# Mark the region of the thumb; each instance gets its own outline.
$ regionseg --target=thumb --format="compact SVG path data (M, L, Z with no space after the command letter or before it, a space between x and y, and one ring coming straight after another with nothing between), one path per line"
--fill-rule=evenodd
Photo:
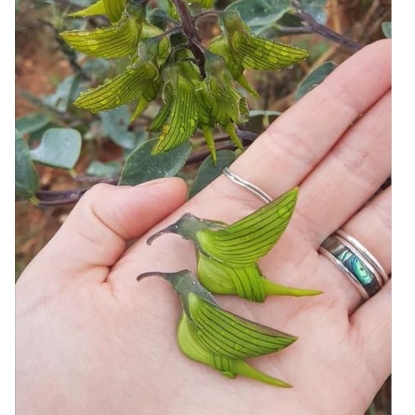
M65 279L84 278L89 274L94 276L95 281L104 281L107 276L110 267L115 264L126 248L128 240L138 238L179 207L186 199L186 184L179 178L164 178L151 181L135 187L100 184L93 187L85 194L74 208L58 232L29 265L19 279L19 283L35 273L37 282L43 278Z

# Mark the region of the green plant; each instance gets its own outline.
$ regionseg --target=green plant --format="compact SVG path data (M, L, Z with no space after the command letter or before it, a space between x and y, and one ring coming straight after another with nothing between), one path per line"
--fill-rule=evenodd
M76 201L92 183L103 181L119 184L137 184L158 177L187 174L191 183L189 198L193 196L211 181L243 151L269 123L269 116L277 117L280 112L249 110L248 102L260 96L245 76L246 72L279 70L292 67L308 57L310 53L298 46L293 46L273 40L278 36L317 33L357 51L360 46L324 26L326 1L256 1L254 8L248 0L233 1L222 10L215 9L213 0L192 0L190 8L184 0L100 0L96 2L73 0L45 2L53 9L47 25L53 28L61 49L70 63L74 73L63 80L52 94L40 98L26 94L27 98L39 107L40 111L16 120L16 196L18 200L29 200L40 206L60 205ZM57 193L40 189L37 163L67 170L74 180L86 184ZM76 173L76 163L92 142L106 136L121 149L113 159L105 163L94 159L83 175ZM306 74L299 66L296 78L298 99L326 76L336 66L332 61ZM215 20L219 33L215 37L201 29L207 19ZM199 171L189 175L183 171L183 166L202 162ZM84 7L73 12L73 5Z

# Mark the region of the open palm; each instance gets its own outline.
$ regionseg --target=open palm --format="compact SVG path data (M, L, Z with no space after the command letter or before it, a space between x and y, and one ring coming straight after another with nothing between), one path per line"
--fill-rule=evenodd
M390 41L384 40L368 46L345 62L321 84L286 112L230 167L231 171L260 187L274 198L293 187L299 185L299 197L291 222L278 243L259 263L266 278L284 285L323 290L324 294L313 297L268 297L262 305L231 296L216 297L223 308L255 321L297 336L299 340L285 350L249 361L253 366L294 386L290 389L282 389L241 377L231 380L211 368L187 359L177 347L176 329L180 311L179 300L168 283L156 278L136 282L136 276L141 272L195 270L196 260L193 245L176 235L165 235L150 246L146 245L147 238L188 211L200 217L232 223L260 207L263 203L251 193L222 176L185 205L186 187L180 179L167 179L136 187L95 186L83 197L58 233L25 270L16 286L16 378L17 414L117 414L121 415L144 414L285 414L354 415L363 413L390 372L391 303L389 282L373 297L363 304L358 291L332 263L318 253L319 245L337 229L342 228L358 240L376 256L387 272L391 272L390 221L391 188L375 193L390 174L390 75Z

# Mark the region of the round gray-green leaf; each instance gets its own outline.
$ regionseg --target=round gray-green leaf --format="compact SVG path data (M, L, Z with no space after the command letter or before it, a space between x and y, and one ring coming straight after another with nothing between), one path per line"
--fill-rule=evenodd
M192 150L189 140L180 146L167 152L154 155L150 154L158 138L154 138L143 143L129 155L124 166L119 183L119 185L137 185L154 179L175 176L181 170Z
M325 8L326 6L327 0L300 0L300 5L302 9L308 13L320 24L325 24L327 19L327 16Z
M391 22L383 22L382 25L382 30L385 37L391 39L392 37L392 29Z
M114 178L118 177L120 173L122 168L120 163L116 160L112 160L105 163L100 161L92 161L86 170L86 174L92 176L108 178Z
M311 90L316 86L323 82L324 80L337 66L334 62L328 61L315 68L315 69L308 73L308 75L301 81L296 90L294 97L295 100L298 100Z
M40 113L34 113L15 119L15 127L22 135L35 132L41 129L47 125L50 121L50 117L48 115Z
M290 0L259 0L255 1L249 0L239 0L234 2L225 9L228 10L237 10L245 22L256 34L262 31L267 27L272 25L282 17L286 13L293 9Z
M79 157L81 149L82 141L81 135L77 130L69 128L51 128L44 133L39 146L31 151L32 160L49 166L66 169L72 169L76 163Z
M32 161L29 148L21 133L17 130L15 130L15 194L17 199L29 199L36 193L39 188L39 178Z
M128 150L132 150L136 148L138 144L142 142L146 138L146 134L144 130L138 130L134 132L127 131L128 129L130 114L126 106L121 106L109 111L99 113L104 130L115 144Z
M214 180L221 175L224 168L230 166L236 158L235 152L228 150L217 151L217 164L215 165L211 156L207 157L200 166L197 174L189 193L189 199L196 195L199 192Z

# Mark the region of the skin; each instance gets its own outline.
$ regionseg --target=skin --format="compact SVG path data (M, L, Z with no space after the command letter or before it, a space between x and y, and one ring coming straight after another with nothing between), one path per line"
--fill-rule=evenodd
M233 297L217 297L222 307L242 316L298 336L300 340L281 352L251 360L252 365L293 385L293 389L282 389L239 377L231 381L211 368L187 359L178 350L175 333L180 311L179 301L169 284L159 278L148 278L138 283L135 276L146 271L176 271L184 268L195 269L195 254L191 244L174 235L165 235L150 247L145 242L148 237L189 211L198 216L232 223L261 206L262 202L249 192L222 176L189 202L185 204L186 186L179 178L163 179L135 187L94 186L77 204L60 230L24 271L16 287L16 414L101 414L168 414L244 414L349 415L363 414L391 371L391 285L390 281L373 297L362 304L359 293L344 274L317 250L323 240L337 229L342 228L362 243L379 261L387 272L391 272L391 187L372 197L391 171L391 41L381 40L364 48L338 67L326 80L287 111L230 167L231 171L252 182L274 197L295 186L300 186L298 203L290 224L279 242L259 263L268 279L282 284L323 290L324 294L312 298L269 297L264 304L255 304Z

